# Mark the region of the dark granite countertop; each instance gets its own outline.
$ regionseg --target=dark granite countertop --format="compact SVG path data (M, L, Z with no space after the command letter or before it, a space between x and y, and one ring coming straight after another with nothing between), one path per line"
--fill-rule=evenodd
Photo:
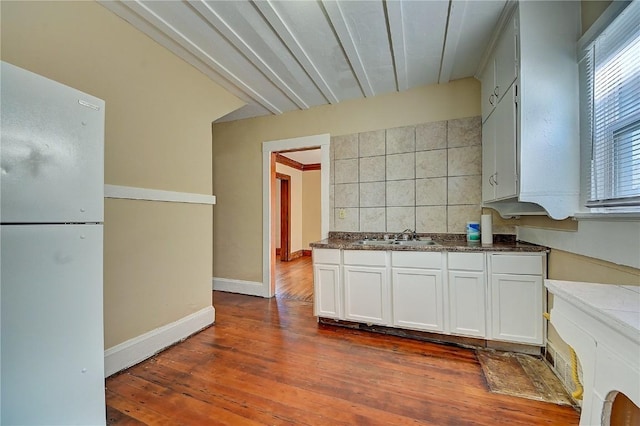
M414 246L392 245L378 245L372 244L368 245L358 244L358 241L366 239L384 239L384 233L359 233L329 232L329 238L309 244L313 248L360 250L376 250L441 252L473 252L496 251L525 252L541 252L548 251L547 247L517 241L514 235L498 234L494 235L493 244L489 245L483 245L478 242L467 242L465 234L417 234L421 238L430 238L439 245Z

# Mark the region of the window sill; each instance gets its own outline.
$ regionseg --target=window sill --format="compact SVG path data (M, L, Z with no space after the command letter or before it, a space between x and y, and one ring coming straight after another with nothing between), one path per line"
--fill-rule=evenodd
M589 212L584 212L580 213L577 213L573 216L574 220L582 221L585 220L618 221L640 221L640 212L599 212L595 213Z

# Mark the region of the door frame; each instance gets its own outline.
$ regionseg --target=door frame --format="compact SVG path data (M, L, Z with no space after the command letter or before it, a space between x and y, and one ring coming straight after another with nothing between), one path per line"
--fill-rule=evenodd
M321 151L321 238L328 238L330 213L329 209L330 167L330 155L329 151L330 141L330 134L316 135L282 140L266 141L262 143L263 161L263 271L262 293L263 297L273 297L275 293L275 216L272 212L276 190L275 152L316 147L320 147Z
M280 251L280 260L287 263L290 259L291 251L291 222L290 218L291 206L291 176L281 173L276 172L276 179L280 180L280 240L281 244Z

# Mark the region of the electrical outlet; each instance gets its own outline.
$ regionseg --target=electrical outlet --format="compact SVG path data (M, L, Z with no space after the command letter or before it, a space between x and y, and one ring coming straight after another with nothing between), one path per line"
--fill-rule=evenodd
M345 219L346 217L346 210L344 209L339 209L339 211L338 213L339 219Z

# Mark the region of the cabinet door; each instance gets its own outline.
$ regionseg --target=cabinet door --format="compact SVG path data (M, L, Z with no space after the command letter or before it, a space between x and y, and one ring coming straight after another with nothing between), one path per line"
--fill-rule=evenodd
M496 131L495 124L496 118L494 113L482 124L482 198L484 202L496 200L495 190L494 175L496 172Z
M496 103L501 100L515 80L518 72L517 42L516 35L516 14L514 13L500 36L495 52L495 94L497 98Z
M498 105L494 113L491 118L495 118L494 124L495 128L495 157L494 162L496 172L493 179L495 190L495 199L502 199L515 197L518 193L517 188L517 171L516 148L517 144L516 127L516 121L517 107L515 99L515 92L517 89L517 85L512 85L507 92L502 100Z
M375 324L388 325L390 321L390 299L386 268L381 267L344 266L345 306L345 319L350 319L356 321Z
M340 269L339 265L317 264L314 267L314 316L339 319L341 318L341 306L340 302L341 296L340 273Z
M392 279L393 325L413 329L435 331L444 332L443 295L441 270L436 270L397 268L393 268Z
M486 323L485 316L486 312L485 289L485 272L455 271L450 271L448 276L449 280L449 310L451 333L454 334L484 338L486 335Z
M486 121L489 116L493 111L498 101L495 91L496 84L495 79L495 62L493 54L488 61L481 75L481 102L482 122Z
M543 284L541 276L530 275L492 274L491 283L491 337L496 340L539 345L543 345Z

